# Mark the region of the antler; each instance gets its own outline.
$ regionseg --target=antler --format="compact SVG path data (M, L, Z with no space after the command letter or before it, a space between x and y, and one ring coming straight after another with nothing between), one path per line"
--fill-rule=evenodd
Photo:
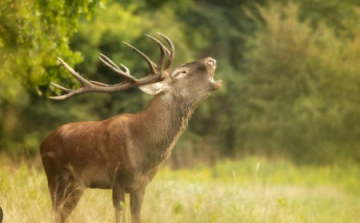
M166 71L169 69L174 59L175 53L175 49L173 44L169 38L162 34L158 33L170 46L170 51L157 39L149 35L145 35L155 42L159 46L161 54L158 64L156 64L150 60L148 56L136 48L127 43L123 42L126 46L130 48L140 55L147 63L150 69L151 74L145 77L138 79L132 76L128 68L124 65L120 64L121 68L118 67L114 62L104 55L100 54L99 58L105 65L109 67L121 76L122 76L124 80L118 84L110 85L95 81L88 80L80 75L65 62L61 58L57 58L60 62L71 74L75 78L80 82L81 86L79 89L69 89L59 85L51 82L50 84L55 87L67 93L63 95L49 97L50 99L57 100L62 100L71 97L75 95L82 94L88 92L113 92L122 91L130 88L148 84L157 82L162 81L165 77L167 73ZM168 55L168 59L165 65L166 56Z

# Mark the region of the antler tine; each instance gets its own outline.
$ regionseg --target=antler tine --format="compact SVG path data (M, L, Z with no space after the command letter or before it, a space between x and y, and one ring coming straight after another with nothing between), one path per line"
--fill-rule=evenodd
M64 87L55 83L51 82L50 83L53 87L54 85L54 87L66 92L70 92L73 90Z
M159 46L161 53L161 54L157 67L159 71L160 71L162 67L164 64L164 63L166 56L166 52L169 56L170 54L170 53L168 49L157 39L150 35L146 34L144 35L146 36L152 40Z
M120 68L110 59L105 55L101 53L100 54L99 59L106 65L113 69L115 71L120 70Z
M152 62L149 58L149 57L139 50L131 45L125 42L123 42L123 44L130 48L137 53L143 58L145 59L148 64L149 67L151 71L151 74L156 74L156 70L155 66L156 67L155 63Z
M51 82L50 84L55 87L63 91L67 92L67 94L59 96L51 96L48 98L55 100L62 100L70 97L76 94L80 94L89 91L88 86L89 85L91 81L89 81L84 78L80 75L74 70L65 62L60 58L57 58L62 65L70 72L72 76L76 78L81 84L82 86L81 88L77 90L73 90L69 89L57 84Z
M125 69L125 72L118 67L113 61L103 54L100 54L99 58L105 65L109 67L117 73L121 75L123 77L128 81L132 82L136 82L137 80L137 79L130 75L130 71L125 65L121 64L120 63L121 67Z
M76 94L72 92L69 93L64 95L56 96L50 96L49 98L53 100L63 100L68 98Z
M61 100L66 99L72 96L77 94L81 94L87 92L87 90L83 90L83 88L77 89L79 90L74 90L68 89L56 84L51 82L50 84L57 88L66 92L68 92L68 93L63 95L57 96L50 96L49 98L53 100Z
M169 44L170 48L169 58L166 64L164 69L169 69L175 57L175 47L172 42L168 37L164 35L159 32L158 33L161 37L165 39L165 41Z
M62 65L69 71L72 75L73 76L83 85L87 83L88 83L88 81L80 75L74 70L65 62L60 58L59 57L57 58Z
M89 82L97 86L104 87L109 87L110 85L99 82L98 81L94 81L90 80Z

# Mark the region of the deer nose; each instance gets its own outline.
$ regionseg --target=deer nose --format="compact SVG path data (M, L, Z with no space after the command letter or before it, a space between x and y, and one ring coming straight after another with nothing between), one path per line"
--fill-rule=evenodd
M208 64L212 66L216 66L216 60L212 58L208 58L207 61Z

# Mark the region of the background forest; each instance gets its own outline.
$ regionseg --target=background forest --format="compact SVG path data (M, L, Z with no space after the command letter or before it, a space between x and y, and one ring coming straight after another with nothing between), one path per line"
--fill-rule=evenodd
M146 63L123 45L122 41L128 42L142 50L153 58L158 58L158 49L143 34L155 35L160 32L170 37L176 46L175 65L208 56L218 59L217 79L223 79L223 87L216 92L197 109L185 133L177 144L171 159L174 167L192 166L196 159L212 164L216 159L225 157L240 158L249 155L259 155L274 158L281 157L302 164L360 163L360 0L328 0L324 1L306 0L211 0L181 1L157 0L110 0L106 1L70 0L1 0L0 5L0 153L12 156L37 156L40 142L52 130L64 123L89 120L102 120L123 112L132 113L142 110L147 104L150 98L136 89L114 94L85 94L63 101L52 101L46 98L52 94L61 94L48 85L50 81L75 88L79 85L60 65L55 57L61 57L87 78L108 83L115 83L121 81L114 73L102 65L98 58L99 53L103 53L116 62L127 65L134 75L140 77L148 74Z

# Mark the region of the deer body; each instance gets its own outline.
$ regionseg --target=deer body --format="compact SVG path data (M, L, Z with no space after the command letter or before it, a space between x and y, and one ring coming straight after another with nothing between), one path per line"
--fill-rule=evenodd
M133 223L140 223L140 212L146 186L155 176L158 166L168 158L174 145L186 127L189 118L200 102L209 96L211 92L220 86L220 82L214 82L213 78L215 67L215 61L210 57L196 62L182 65L172 70L166 70L166 77L157 82L139 86L144 92L155 95L147 108L138 114L122 114L106 120L97 122L83 122L66 124L52 132L41 144L40 149L43 163L48 180L48 184L53 204L54 217L57 222L63 222L76 206L85 188L92 188L113 189L113 203L115 210L116 222L125 222L122 205L126 193L130 193L130 206ZM162 67L165 60L161 58L158 67ZM164 50L162 56L168 53L171 59L171 52ZM102 87L101 83L89 81ZM72 90L65 89L71 94Z

